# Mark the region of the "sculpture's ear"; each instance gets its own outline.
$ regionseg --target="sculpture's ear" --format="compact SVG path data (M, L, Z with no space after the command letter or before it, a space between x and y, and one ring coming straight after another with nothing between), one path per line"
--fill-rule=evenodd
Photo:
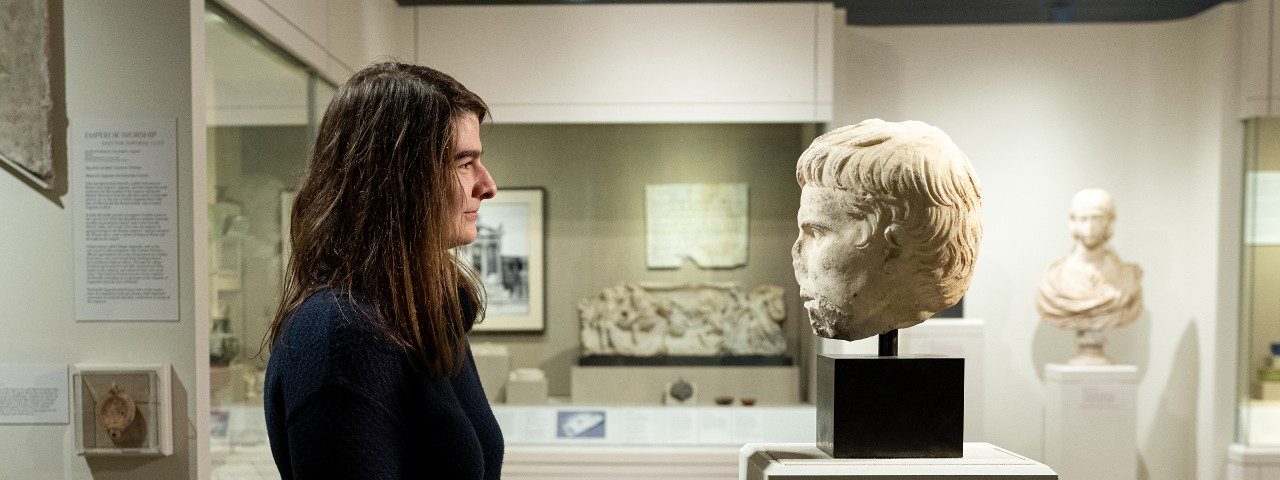
M888 246L886 260L889 260L897 257L902 252L901 233L901 227L896 223L892 223L885 229L883 234Z

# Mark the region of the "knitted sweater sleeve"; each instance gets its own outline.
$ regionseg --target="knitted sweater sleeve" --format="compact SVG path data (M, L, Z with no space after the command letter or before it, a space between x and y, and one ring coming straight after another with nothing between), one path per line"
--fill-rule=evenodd
M329 318L322 327L329 331L316 342L322 344L291 360L289 373L296 386L293 397L286 400L285 429L287 433L289 464L294 479L329 478L360 478L401 479L407 462L405 444L409 434L403 416L403 354L390 344L366 322Z

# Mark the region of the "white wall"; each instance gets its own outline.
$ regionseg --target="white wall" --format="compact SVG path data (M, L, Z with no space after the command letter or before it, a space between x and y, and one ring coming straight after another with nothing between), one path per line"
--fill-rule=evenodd
M414 51L414 30L416 15L414 9L399 7L395 0L215 0L281 47L318 71L322 76L335 83L341 82L352 72L376 60L392 58L404 61L413 61L416 55Z
M417 61L447 72L479 94L492 108L495 123L564 123L817 122L831 119L831 31L833 8L829 2L766 3L448 6L417 7Z
M204 253L193 250L192 197L201 186L192 182L204 174L193 170L193 148L204 150L193 132L194 89L200 88L191 73L200 70L199 59L191 53L202 37L202 0L147 2L119 0L51 2L51 15L66 22L55 32L65 32L65 43L57 33L50 66L57 78L65 68L65 105L68 118L174 117L178 122L180 321L161 323L75 323L73 310L72 213L71 196L63 190L47 197L6 172L0 176L0 321L0 363L44 362L65 364L86 363L172 363L174 454L163 458L87 458L75 455L71 425L17 426L0 424L0 478L7 479L179 479L196 477L197 428L208 428L196 413L207 396L197 384L207 384L207 374L196 360L205 350L198 348L192 259ZM55 135L55 163L64 186L67 172L63 136ZM54 92L62 92L60 80L54 80Z
M1042 455L1043 364L1064 361L1074 352L1073 335L1040 322L1033 307L1034 289L1047 266L1071 247L1065 221L1070 197L1078 188L1101 187L1115 194L1119 215L1113 244L1123 258L1143 266L1146 309L1138 323L1112 333L1106 350L1116 361L1139 366L1138 409L1139 479L1220 478L1232 417L1218 390L1235 382L1230 358L1234 349L1234 317L1230 317L1233 291L1219 288L1220 270L1235 271L1226 242L1237 237L1230 205L1239 205L1236 176L1241 133L1235 118L1238 6L1226 4L1191 19L1161 23L915 27L836 27L835 127L870 117L925 120L947 131L974 163L983 186L985 235L973 286L966 300L967 315L988 320L985 427L989 441L1035 458Z

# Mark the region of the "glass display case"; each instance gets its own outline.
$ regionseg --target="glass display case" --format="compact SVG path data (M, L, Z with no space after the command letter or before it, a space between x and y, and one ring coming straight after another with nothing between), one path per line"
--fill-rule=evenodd
M504 112L496 111L482 127L485 163L499 186L499 195L485 203L478 223L485 237L467 257L485 278L487 317L470 335L478 368L516 465L522 457L515 446L584 445L667 448L710 447L732 470L740 444L759 441L804 441L814 429L801 362L812 354L811 334L801 306L790 258L800 191L794 176L794 161L821 129L814 124L503 124ZM271 469L262 404L263 374L269 354L261 345L276 313L288 251L288 220L294 189L306 163L317 124L336 90L313 71L213 4L206 14L208 121L211 442L214 478L227 478L249 466L258 471ZM738 356L773 361L740 364L603 366L606 376L574 375L584 351L580 306L625 286L675 291L684 310L731 321L763 319L772 334L762 341L719 342L756 348ZM648 222L652 201L676 196L649 195L650 190L717 191L728 183L736 194L736 250L743 257L730 265L700 265L693 261L655 266L648 259ZM533 327L504 328L503 301L527 297L527 312L539 316ZM663 404L666 385L685 379L698 392L677 408ZM547 276L525 275L524 264L545 267ZM621 370L628 376L624 386L616 381ZM649 331L639 327L625 335L642 335ZM532 386L531 395L521 395L521 386Z
M1275 294L1280 286L1280 118L1263 118L1245 121L1244 168L1244 206L1242 242L1240 331L1238 397L1237 443L1247 447L1280 447L1280 297Z
M287 224L282 221L284 204L300 178L314 138L317 122L335 87L216 4L209 4L205 13L206 45L206 90L209 233L210 369L211 443L215 473L266 458L267 440L263 414L262 392L267 353L260 351L262 339L272 322L280 296L282 238L287 238Z

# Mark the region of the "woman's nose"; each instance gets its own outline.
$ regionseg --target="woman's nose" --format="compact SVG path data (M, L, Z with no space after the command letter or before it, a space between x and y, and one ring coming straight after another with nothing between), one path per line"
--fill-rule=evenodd
M494 180L487 169L481 164L479 167L479 174L475 188L474 197L482 199L490 199L496 195L497 188Z

